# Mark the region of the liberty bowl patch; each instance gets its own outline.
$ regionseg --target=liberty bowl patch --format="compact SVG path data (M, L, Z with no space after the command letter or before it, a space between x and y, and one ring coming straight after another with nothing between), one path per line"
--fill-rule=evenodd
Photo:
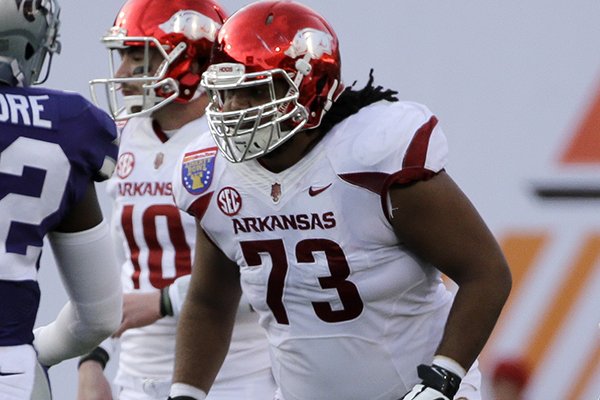
M214 172L215 159L218 151L216 147L213 148L205 149L187 153L184 154L182 165L182 183L188 192L194 195L199 195L203 193L207 190L211 183Z

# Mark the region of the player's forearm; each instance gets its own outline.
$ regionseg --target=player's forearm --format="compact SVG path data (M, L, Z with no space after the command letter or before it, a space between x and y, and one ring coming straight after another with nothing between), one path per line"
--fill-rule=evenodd
M56 364L64 360L76 357L91 350L114 331L117 324L100 322L96 323L90 318L82 318L81 316L98 314L95 310L102 309L114 309L117 303L111 298L104 302L91 305L80 305L76 307L70 302L65 305L56 319L50 324L35 330L34 346L38 352L38 358L42 365L49 366Z
M122 294L118 267L111 257L112 251L107 225L103 223L86 231L74 233L50 233L49 239L66 289L71 300L64 307L55 321L44 327L36 329L34 343L41 363L48 366L90 351L119 327L122 313Z
M470 392L465 386L459 398L458 392L464 378L466 386L474 382L465 374L475 361L491 332L510 290L510 273L505 274L499 273L498 280L483 278L462 281L445 326L444 334L431 365L420 364L416 369L421 382L415 385L411 391L404 396L401 400L414 400L466 398L470 395L478 395L475 385Z
M186 383L202 390L207 393L212 385L228 351L235 315L235 310L212 309L203 304L197 304L187 300L183 306L177 330L176 347L176 356L173 380L174 383Z
M498 268L498 272L494 274L488 274L480 279L476 279L461 283L448 318L442 340L436 353L449 357L456 361L468 370L483 348L493 329L510 291L511 281L509 272L503 268Z

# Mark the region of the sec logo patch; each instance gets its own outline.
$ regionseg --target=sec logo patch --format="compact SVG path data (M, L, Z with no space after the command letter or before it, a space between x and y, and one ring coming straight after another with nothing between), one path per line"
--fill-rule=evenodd
M219 208L225 215L229 216L233 216L237 214L241 209L242 205L242 200L241 196L237 190L231 187L225 187L219 191L217 198L217 203Z
M119 156L118 161L116 167L116 173L119 178L124 179L128 177L132 172L135 165L135 158L133 153L129 152L125 152Z

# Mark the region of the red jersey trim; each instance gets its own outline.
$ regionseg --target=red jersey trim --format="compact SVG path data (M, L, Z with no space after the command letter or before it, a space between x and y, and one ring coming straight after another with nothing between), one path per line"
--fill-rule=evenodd
M382 209L389 222L391 218L388 211L387 197L390 186L394 184L409 184L413 182L428 180L438 173L424 168L430 139L434 129L438 123L438 119L433 116L416 131L404 157L401 170L395 173L391 174L376 172L352 173L340 175L340 178L350 183L367 189L380 196Z
M349 183L358 186L362 187L376 194L380 194L384 188L386 181L390 175L385 173L379 172L363 172L361 173L353 173L343 174L339 175L340 178Z
M413 168L418 167L423 168L425 164L430 138L433 131L438 122L437 117L433 116L417 130L407 150L403 160L402 170L409 168Z
M201 221L208 207L214 193L214 190L205 194L193 201L193 202L187 210L188 214L192 215L199 221Z

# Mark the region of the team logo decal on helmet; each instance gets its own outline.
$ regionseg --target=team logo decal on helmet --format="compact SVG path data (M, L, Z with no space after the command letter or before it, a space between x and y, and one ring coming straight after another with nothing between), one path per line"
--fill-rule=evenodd
M215 40L220 25L218 24L212 19L198 12L191 10L181 10L176 13L167 21L159 25L159 28L166 33L181 33L190 40L195 40L206 39L212 42Z
M188 192L194 195L199 195L205 192L211 184L214 173L214 168L217 151L217 147L187 153L184 155L182 169L182 183Z
M310 28L306 28L297 32L290 47L283 53L292 58L295 58L309 54L311 59L320 59L325 54L331 55L333 51L333 44L334 38L326 32Z
M21 9L21 5L23 5L22 10L23 15L27 21L32 22L35 20L35 15L38 11L37 8L40 4L41 3L36 3L35 4L33 0L16 0L16 4L19 9ZM34 7L36 8L34 11Z

